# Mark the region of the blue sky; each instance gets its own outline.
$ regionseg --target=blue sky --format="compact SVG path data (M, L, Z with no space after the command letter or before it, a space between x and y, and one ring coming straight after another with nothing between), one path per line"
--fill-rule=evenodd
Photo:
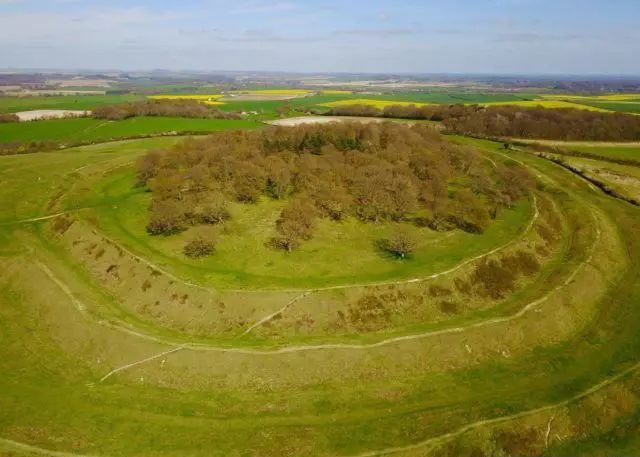
M344 0L182 0L178 1L158 0L0 0L0 67L39 68L76 68L142 70L158 68L192 70L251 70L317 72L362 72L596 74L640 74L640 0Z

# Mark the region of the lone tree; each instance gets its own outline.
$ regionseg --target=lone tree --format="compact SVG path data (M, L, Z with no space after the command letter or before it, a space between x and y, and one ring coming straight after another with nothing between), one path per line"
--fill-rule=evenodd
M405 259L411 255L415 250L417 246L417 241L415 236L410 231L405 228L400 227L395 230L388 239L382 240L381 245L382 249L401 259Z
M208 232L199 231L184 247L183 251L186 256L192 258L201 258L210 255L215 252L216 240L214 236Z

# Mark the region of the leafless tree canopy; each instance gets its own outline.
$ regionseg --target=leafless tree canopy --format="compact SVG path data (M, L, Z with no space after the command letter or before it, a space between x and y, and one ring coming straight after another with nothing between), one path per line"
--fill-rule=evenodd
M241 131L218 133L201 140L191 140L168 150L151 152L138 162L138 185L148 186L153 194L149 231L156 234L177 232L187 224L207 224L223 222L228 216L226 204L232 200L248 204L267 198L285 200L287 204L276 223L278 237L273 243L286 250L294 249L301 241L312 237L315 218L322 217L339 220L347 216L355 217L365 222L406 221L444 230L457 227L474 232L481 232L501 208L512 205L527 192L531 185L531 178L521 166L506 166L487 160L474 149L454 144L427 126L407 126L391 123L376 124L344 123L290 128L274 127L261 131Z

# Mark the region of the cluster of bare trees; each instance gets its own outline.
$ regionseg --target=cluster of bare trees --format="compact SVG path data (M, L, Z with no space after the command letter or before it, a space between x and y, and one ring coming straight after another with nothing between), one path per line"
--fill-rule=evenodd
M92 112L92 116L98 119L117 120L121 120L133 117L142 116L181 117L190 118L221 119L237 119L241 117L236 113L221 111L211 106L199 102L195 100L149 100L109 105L98 106Z
M447 105L442 104L426 105L391 105L381 109L372 105L360 104L337 106L331 109L327 114L338 116L379 117L402 119L421 120L442 121L446 119L465 116L468 112L482 109L477 105L465 105L461 104Z
M501 106L472 111L461 117L445 119L444 124L448 131L459 134L492 137L507 137L564 140L605 141L640 141L640 116L621 113L596 112L576 109L563 109L523 108L512 106Z
M19 122L19 118L16 114L10 113L0 113L0 123L8 123Z
M18 154L26 154L39 152L56 150L59 146L59 144L50 140L44 140L40 141L36 141L24 142L16 141L4 143L0 142L0 156Z
M532 181L523 167L493 165L473 149L448 142L438 133L426 126L406 126L392 123L378 124L345 123L294 127L274 127L258 132L237 131L220 133L201 140L190 140L171 149L149 153L138 164L139 185L148 185L153 195L148 232L155 234L171 234L191 224L216 224L228 219L227 203L232 200L251 204L263 198L281 199L287 202L276 223L276 237L271 241L274 246L290 251L312 236L316 220L321 217L339 220L350 215L366 222L408 221L444 230L457 227L474 232L482 232L501 208L511 205L528 191ZM404 240L392 240L393 250L400 256L406 255L410 244Z
M448 132L457 134L490 137L509 137L566 140L605 141L640 141L640 116L621 113L598 112L567 108L558 109L538 108L528 108L516 106L495 106L485 107L478 105L455 105L403 106L399 105L389 106L383 109L367 105L355 105L335 107L328 114L335 115L396 118L420 120L442 121Z

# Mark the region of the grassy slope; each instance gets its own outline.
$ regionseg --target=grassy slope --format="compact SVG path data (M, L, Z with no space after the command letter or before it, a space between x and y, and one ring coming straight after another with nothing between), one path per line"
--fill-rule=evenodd
M46 203L48 199L54 198L78 179L80 171L95 168L116 166L127 164L150 149L167 147L183 139L178 137L155 138L121 141L81 147L63 151L21 155L0 156L0 180L3 184L0 189L0 225L18 219L25 219L50 214L51 210Z
M47 120L19 123L0 124L0 142L46 140L54 140L60 142L70 142L103 141L107 140L140 135L147 135L168 132L203 132L245 128L254 128L261 125L252 121L242 120L197 119L152 117L138 117L120 121L108 121L89 118Z
M0 420L2 434L51 447L114 455L140 455L152 449L167 455L210 455L213 450L222 455L242 455L236 449L244 448L261 455L282 455L279 449L315 454L345 454L414 440L422 433L430 415L438 415L440 429L447 429L459 420L494 415L532 407L562 398L600 380L625 360L635 359L640 350L640 342L634 339L640 317L636 308L627 306L615 298L621 293L632 303L639 298L640 283L635 270L602 305L605 310L598 323L571 341L510 360L501 359L476 369L446 374L430 374L413 381L343 383L339 386L326 386L299 392L294 397L290 391L256 391L180 392L144 385L107 384L88 388L86 382L96 378L90 369L74 358L64 356L47 336L36 309L6 286L2 288L0 315L0 359L5 376L0 378L0 405L6 413ZM628 245L632 255L640 248L633 232L637 223L637 210L598 197L595 202L618 217L625 237L632 236ZM570 178L547 165L535 162L546 172L565 180ZM583 187L574 190L585 197L592 198ZM465 411L458 419L446 411ZM300 447L310 440L317 444L312 447ZM30 329L30 336L25 339L25 329Z
M426 433L436 433L476 418L489 417L529 408L561 399L592 385L640 356L640 341L636 338L640 320L640 282L637 261L640 256L637 209L596 195L561 169L532 158L517 156L557 179L578 196L598 205L617 221L635 267L615 285L601 305L602 312L597 321L568 342L537 350L527 355L509 359L500 358L474 369L428 374L412 380L361 381L322 386L295 392L260 388L253 390L218 390L214 392L178 391L143 384L135 385L117 382L89 387L87 383L96 381L98 374L78 358L64 354L50 335L39 306L48 306L46 302L31 303L26 296L16 293L12 276L3 271L0 305L0 410L0 435L53 448L88 452L104 455L131 455L154 454L190 456L242 455L238 448L257 455L282 455L282 449L307 455L339 455L419 440ZM0 241L4 254L16 255L21 251L12 239L12 230L2 228ZM67 170L86 165L93 157L55 152L56 156L67 160ZM51 182L47 173L40 189L33 189L43 204ZM13 163L0 163L3 171L10 175L9 167L24 166L19 161L28 157L15 157ZM20 194L15 189L2 199L3 207ZM602 450L611 446L605 441L596 443ZM638 447L632 444L627 453L634 454ZM475 142L481 146L494 147L490 142ZM60 300L53 291L51 301Z

